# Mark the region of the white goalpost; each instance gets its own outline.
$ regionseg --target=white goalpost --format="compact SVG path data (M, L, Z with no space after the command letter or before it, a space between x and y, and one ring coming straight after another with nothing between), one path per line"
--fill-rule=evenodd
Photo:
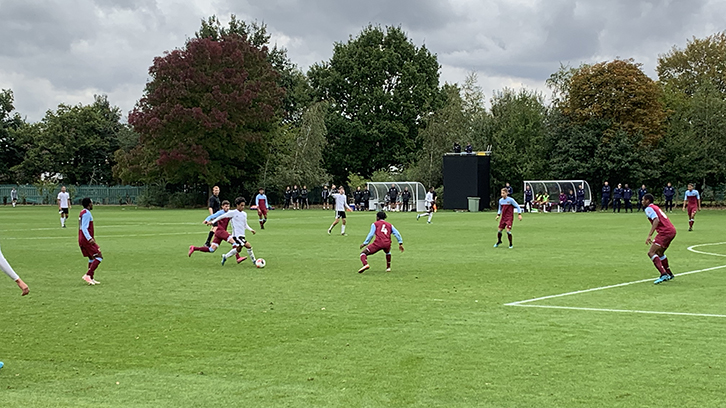
M535 198L538 194L547 193L549 196L549 202L556 205L559 204L559 194L563 191L566 195L571 189L575 194L581 184L585 193L584 200L584 206L587 207L592 203L592 194L589 184L584 180L532 180L530 181L524 181L524 190L528 185L532 191Z
M391 186L395 185L399 191L397 208L401 209L401 194L407 186L409 192L411 192L410 208L415 211L420 212L425 211L425 200L426 190L422 183L418 182L368 182L367 186L371 193L367 205L369 210L374 211L383 209L385 205L385 198Z

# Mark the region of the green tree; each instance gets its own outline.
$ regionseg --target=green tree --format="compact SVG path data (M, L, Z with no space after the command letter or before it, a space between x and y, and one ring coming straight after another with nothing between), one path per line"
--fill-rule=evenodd
M22 162L12 169L22 182L35 182L43 175L62 178L65 183L73 184L86 183L108 184L113 182L111 167L115 164L114 153L119 147L118 134L124 126L120 123L121 115L119 107L111 106L106 96L95 96L94 104L70 106L61 104L56 111L49 110L39 123L22 127L17 133L27 149Z
M656 83L642 72L641 65L629 60L615 60L610 62L604 62L589 66L583 66L576 71L569 80L564 82L568 87L567 92L562 95L567 97L561 104L564 113L576 124L582 124L592 120L604 120L609 122L612 130L622 130L631 134L642 133L644 142L654 146L663 135L665 114L661 101L661 91Z
M280 134L272 148L272 153L268 157L262 179L262 185L277 188L295 184L299 185L316 186L328 181L330 177L323 168L323 152L327 143L325 121L327 104L322 101L311 106L303 115L300 125L296 127L287 126L280 129Z
M692 38L684 49L675 48L659 57L657 70L664 93L664 102L668 112L668 131L661 145L665 151L667 165L666 168L668 179L676 183L697 182L714 185L726 181L726 34L718 33L703 39Z
M694 38L688 42L684 50L674 46L669 52L659 56L656 70L661 84L673 91L690 96L696 94L705 84L711 84L717 92L726 95L726 33L721 32L702 39Z
M425 46L417 47L409 40L401 28L368 26L355 39L351 37L347 43L335 43L332 57L329 61L312 66L308 74L318 98L330 102L330 113L326 120L329 147L325 155L326 168L339 184L343 184L351 172L367 178L376 170L393 166L399 167L411 161L419 149L418 134L421 123L434 112L440 101L438 85L439 67L436 56L430 53Z
M148 170L154 161L161 171L164 179L173 183L189 183L202 182L209 185L244 178L250 183L255 183L266 154L266 140L277 125L279 109L284 92L277 84L278 75L267 60L268 55L266 47L258 48L241 35L226 35L216 41L210 38L197 38L188 40L184 48L175 50L155 59L150 71L151 80L147 83L144 95L129 116L129 122L140 135L140 146L132 150L126 162Z
M442 90L444 105L426 120L426 125L419 133L420 144L422 148L414 165L411 170L411 175L426 186L433 186L437 187L443 185L443 155L450 151L454 142L461 142L468 139L471 123L468 116L464 111L464 103L458 86L446 84Z
M10 171L11 168L21 163L25 152L23 146L19 141L16 132L24 123L18 112L14 112L14 98L12 90L1 89L0 92L0 183L13 181L14 177Z
M544 97L537 92L524 89L517 91L509 89L505 89L495 94L491 101L491 116L487 124L487 138L492 146L492 192L495 198L499 189L509 182L514 186L521 185L525 179L541 179L548 171L548 155L550 151L547 122L547 110L544 104Z

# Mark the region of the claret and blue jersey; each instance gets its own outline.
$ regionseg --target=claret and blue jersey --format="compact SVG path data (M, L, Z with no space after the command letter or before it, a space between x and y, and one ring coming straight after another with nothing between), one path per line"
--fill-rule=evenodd
M511 196L506 198L500 198L499 203L498 210L498 214L502 214L506 215L509 214L513 214L513 211L516 207L517 212L521 214L521 208L515 200Z

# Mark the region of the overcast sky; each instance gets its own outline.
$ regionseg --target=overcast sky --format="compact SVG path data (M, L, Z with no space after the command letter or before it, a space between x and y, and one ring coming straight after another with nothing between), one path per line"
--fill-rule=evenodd
M726 29L726 0L610 0L588 1L560 0L261 0L254 1L236 0L184 1L162 0L0 0L0 88L14 91L16 110L30 121L40 120L47 109L55 109L60 104L91 103L95 94L104 94L126 114L141 96L153 58L183 45L199 29L201 19L215 14L226 24L231 13L246 21L258 20L266 23L275 43L287 48L289 57L302 69L331 57L334 42L346 41L370 23L401 26L417 46L425 44L438 57L442 82L462 82L468 72L475 71L487 98L504 87L528 87L549 94L543 81L562 64L576 65L620 58L632 58L643 65L645 73L654 78L658 55L667 52L674 46L682 48L692 36L701 38Z

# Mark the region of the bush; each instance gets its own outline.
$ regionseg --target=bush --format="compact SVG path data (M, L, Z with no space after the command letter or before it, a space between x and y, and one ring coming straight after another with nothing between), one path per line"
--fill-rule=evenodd
M166 206L172 208L184 208L193 207L196 203L196 194L189 192L176 192L169 195L168 200Z
M139 206L148 207L162 207L166 205L169 199L169 194L166 190L164 186L158 186L153 185L149 186L138 196L137 201Z

